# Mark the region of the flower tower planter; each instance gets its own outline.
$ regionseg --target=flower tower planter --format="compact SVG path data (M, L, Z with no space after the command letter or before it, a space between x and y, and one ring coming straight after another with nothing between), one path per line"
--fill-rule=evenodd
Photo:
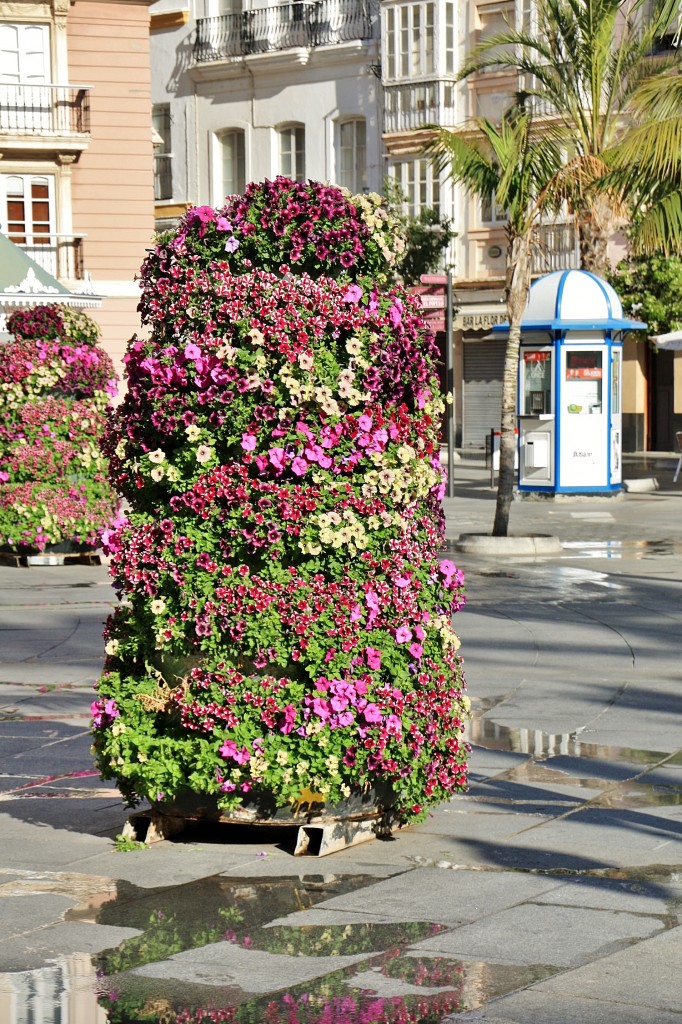
M119 500L107 479L106 463L100 444L111 396L116 394L117 384L111 359L98 343L98 326L87 314L55 304L18 310L8 318L8 329L14 337L0 349L0 549L19 555L41 553L46 550L67 551L97 548L100 533L116 518Z
M144 799L173 812L255 821L380 813L397 825L422 817L427 807L463 789L466 783L466 746L461 735L468 708L451 615L463 603L461 574L449 560L438 561L443 531L439 430L444 404L437 388L436 349L415 305L403 288L389 284L397 248L391 220L375 195L354 197L336 187L278 179L251 185L222 209L191 208L176 232L160 240L143 265L141 313L151 336L131 341L126 358L129 389L106 437L112 480L129 502L128 521L108 536L114 579L123 599L105 628L107 658L92 713L96 754L102 776L115 779L130 806Z

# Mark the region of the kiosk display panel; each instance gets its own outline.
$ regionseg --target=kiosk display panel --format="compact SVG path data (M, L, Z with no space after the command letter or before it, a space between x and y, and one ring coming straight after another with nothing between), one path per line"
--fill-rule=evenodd
M607 387L604 391L604 370L608 365L608 347L591 345L587 346L572 345L562 350L560 415L561 419L559 455L561 487L572 488L576 487L597 488L606 485L609 479L608 465L607 420L604 406L609 397L610 378L607 378Z

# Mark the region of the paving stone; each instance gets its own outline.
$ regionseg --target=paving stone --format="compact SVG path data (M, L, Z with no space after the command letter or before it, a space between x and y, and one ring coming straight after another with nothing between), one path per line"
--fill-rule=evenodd
M513 876L503 872L490 873L478 871L423 868L391 878L354 892L326 900L318 905L318 909L362 914L368 922L378 916L398 922L423 921L452 925L474 920L482 914L488 915L514 904L552 890L560 883L553 879L535 875ZM301 924L307 923L306 910L275 923Z
M520 964L544 964L561 967L579 966L589 959L604 957L622 944L649 937L663 929L663 923L656 917L568 906L525 903L513 908L484 916L474 923L432 937L412 946L423 952L437 953L441 951L464 958Z

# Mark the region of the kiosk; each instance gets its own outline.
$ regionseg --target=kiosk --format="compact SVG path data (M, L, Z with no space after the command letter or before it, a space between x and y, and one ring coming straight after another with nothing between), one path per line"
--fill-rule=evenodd
M629 331L646 329L644 322L623 318L622 305L615 291L606 281L587 271L568 270L549 273L533 283L522 323L518 400L518 492L575 493L617 493L622 487L621 377L622 373L622 337ZM508 331L508 323L492 327L495 333Z

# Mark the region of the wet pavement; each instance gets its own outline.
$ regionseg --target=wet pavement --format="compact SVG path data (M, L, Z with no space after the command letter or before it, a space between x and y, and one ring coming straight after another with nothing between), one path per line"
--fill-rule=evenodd
M625 469L659 478L658 490L606 499L514 502L511 532L556 534L562 541L561 554L540 559L451 554L466 572L468 605L456 618L473 706L470 791L438 809L421 825L321 858L292 856L291 830L209 825L145 848L115 841L129 816L112 784L102 782L91 766L88 707L102 660L101 627L113 600L105 567L74 566L0 568L0 1024L198 1024L227 1021L243 1024L436 1024L466 1020L494 1024L682 1024L682 668L682 488L664 462ZM466 460L456 468L456 495L447 502L448 538L491 528L494 493L484 466Z

